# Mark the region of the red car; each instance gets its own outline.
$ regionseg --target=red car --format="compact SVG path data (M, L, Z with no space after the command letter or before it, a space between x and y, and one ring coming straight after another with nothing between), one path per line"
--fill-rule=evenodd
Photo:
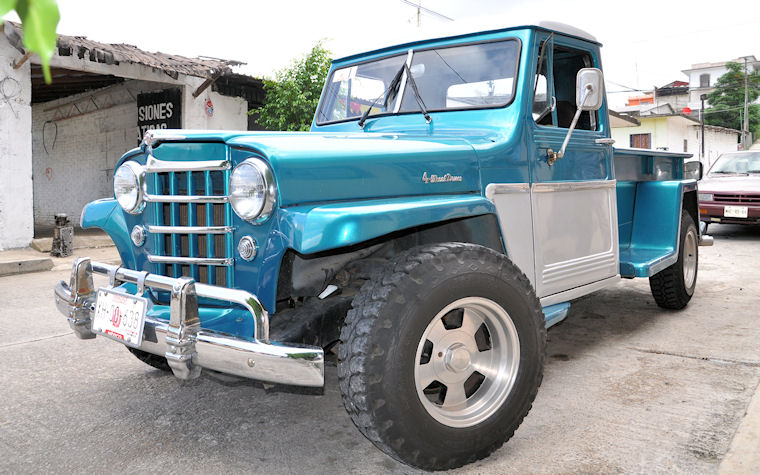
M760 224L760 150L754 151L733 152L722 154L711 167L708 172L698 184L698 196L700 216L700 220L705 223Z

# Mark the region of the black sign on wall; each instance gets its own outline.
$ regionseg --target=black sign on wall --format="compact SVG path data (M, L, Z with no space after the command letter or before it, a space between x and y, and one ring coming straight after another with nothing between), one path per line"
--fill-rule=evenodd
M140 140L147 130L160 129L174 129L181 128L181 91L178 87L155 92L138 94L137 99L137 121Z

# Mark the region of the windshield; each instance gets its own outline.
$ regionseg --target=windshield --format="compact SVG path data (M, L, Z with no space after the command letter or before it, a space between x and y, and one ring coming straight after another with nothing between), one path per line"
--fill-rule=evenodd
M709 171L708 176L731 174L737 174L760 173L760 152L749 151L747 152L733 153L721 155Z
M424 104L429 111L438 111L468 108L499 107L510 103L514 93L514 84L519 53L519 44L517 40L510 40L424 50L414 52L410 69ZM375 102L369 116L394 112L394 91L388 91L388 87L396 74L408 57L403 54L334 70L328 80L326 90L317 117L317 123L322 123L350 119L357 119ZM403 97L400 108L400 112L416 112L420 110L412 89L403 85ZM386 105L385 93L390 95L392 100Z

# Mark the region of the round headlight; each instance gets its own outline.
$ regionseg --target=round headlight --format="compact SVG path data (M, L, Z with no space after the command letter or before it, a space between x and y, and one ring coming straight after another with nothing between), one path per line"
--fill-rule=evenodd
M242 162L232 171L229 182L229 200L234 211L242 219L256 223L262 222L269 217L273 208L276 196L276 189L272 173L266 163L259 159L251 158Z
M114 195L117 201L124 211L131 214L137 214L141 212L144 207L142 192L142 187L144 180L145 173L143 167L135 162L126 162L115 171L114 178Z

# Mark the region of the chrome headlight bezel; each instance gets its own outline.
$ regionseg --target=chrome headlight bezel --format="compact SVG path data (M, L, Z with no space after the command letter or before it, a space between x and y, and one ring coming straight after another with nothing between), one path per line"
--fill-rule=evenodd
M275 205L277 196L277 190L272 170L266 162L258 158L248 158L237 165L232 171L230 175L228 186L229 193L228 197L230 205L237 216L244 220L253 224L260 224L266 221L271 215ZM257 173L261 183L261 198L253 198L261 200L261 204L253 207L248 211L241 210L236 204L241 200L252 199L252 197L239 196L234 196L233 182L241 172L250 171Z
M127 161L120 166L114 174L114 181L113 185L114 197L122 209L126 212L133 215L141 213L145 207L144 195L145 183L145 169L139 163L132 161ZM117 192L117 178L120 173L129 173L134 186L137 192L136 196L131 202L123 203Z

